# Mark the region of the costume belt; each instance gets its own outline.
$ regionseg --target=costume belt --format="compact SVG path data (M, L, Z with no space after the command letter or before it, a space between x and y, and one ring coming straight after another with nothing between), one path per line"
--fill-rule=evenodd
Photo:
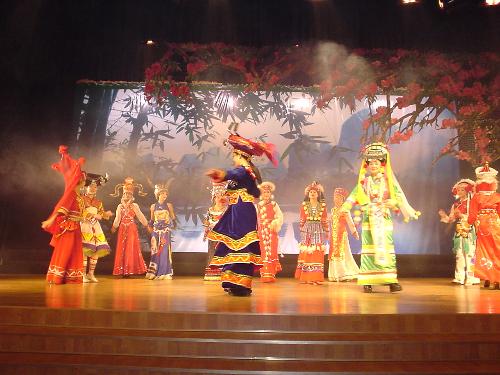
M227 190L226 195L228 197L229 205L232 205L237 203L239 198L244 202L249 202L253 203L255 198L250 194L249 194L245 188L241 188L243 189L233 190Z

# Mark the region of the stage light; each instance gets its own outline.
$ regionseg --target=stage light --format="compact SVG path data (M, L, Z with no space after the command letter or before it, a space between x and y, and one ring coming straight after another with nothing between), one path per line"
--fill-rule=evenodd
M437 0L438 7L443 10L448 8L453 2L454 4L454 0Z
M487 6L495 6L500 4L500 0L485 0L484 5Z
M310 112L312 102L310 98L307 98L304 96L296 98L293 98L295 97L290 98L289 106L289 110L292 111Z
M147 40L146 43L146 45L150 46L155 45L155 42L152 40Z
M419 3L419 0L401 0L403 5L408 5L415 4Z

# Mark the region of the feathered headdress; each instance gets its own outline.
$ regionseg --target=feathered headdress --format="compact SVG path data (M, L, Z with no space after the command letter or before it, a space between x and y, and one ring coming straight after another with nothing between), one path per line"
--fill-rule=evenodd
M148 194L143 191L143 187L142 184L136 183L135 183L133 178L132 177L129 177L125 178L124 183L120 183L115 186L114 193L110 194L110 195L114 197L118 197L120 195L118 190L122 189L122 195L126 192L131 194L134 195L135 189L138 189L138 195L141 196L145 196Z
M232 123L230 128L234 129L232 133L227 138L224 143L229 145L233 147L233 151L242 155L247 158L254 156L262 156L264 153L268 159L276 166L278 165L278 157L276 149L274 144L262 142L256 142L241 136L237 133L238 123Z

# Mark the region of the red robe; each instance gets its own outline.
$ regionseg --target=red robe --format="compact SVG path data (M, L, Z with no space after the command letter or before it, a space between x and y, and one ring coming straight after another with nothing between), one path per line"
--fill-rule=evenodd
M59 146L59 152L61 155L61 160L57 163L53 164L51 167L63 175L65 183L65 190L62 196L55 206L53 211L50 217L57 215L52 224L44 229L52 234L52 239L50 243L54 248L47 275L47 281L54 284L75 283L82 283L83 277L82 238L81 236L80 223L84 206L82 198L75 191L78 184L84 177L81 166L85 162L83 158L76 160L69 155L67 146Z
M475 223L477 238L476 247L475 272L475 276L483 280L488 280L493 283L500 281L500 194L495 192L490 194L486 194L482 192L478 192L473 197L470 203L468 220L469 224Z

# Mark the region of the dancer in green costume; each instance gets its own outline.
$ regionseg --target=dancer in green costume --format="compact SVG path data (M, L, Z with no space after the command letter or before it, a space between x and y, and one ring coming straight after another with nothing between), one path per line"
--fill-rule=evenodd
M343 206L343 210L348 212L354 204L360 205L362 212L362 248L360 272L358 278L358 284L364 286L364 291L368 293L372 292L372 285L388 285L391 292L401 291L402 287L398 282L397 275L396 258L393 239L393 226L391 211L400 211L403 215L406 222L412 219L417 219L420 214L409 205L403 192L392 171L389 152L386 145L382 143L372 143L365 148L357 185L350 194Z

